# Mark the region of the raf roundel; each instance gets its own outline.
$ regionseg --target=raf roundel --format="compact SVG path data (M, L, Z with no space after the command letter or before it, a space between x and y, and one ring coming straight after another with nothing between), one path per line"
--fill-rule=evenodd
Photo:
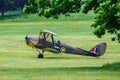
M66 48L65 47L61 47L60 50L60 52L65 53L66 52Z

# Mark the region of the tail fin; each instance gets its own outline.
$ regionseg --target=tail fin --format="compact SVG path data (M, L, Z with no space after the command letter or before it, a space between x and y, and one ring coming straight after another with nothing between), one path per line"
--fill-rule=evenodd
M96 56L100 56L104 54L106 50L107 45L104 41L103 43L101 43L95 46L90 50L92 53L98 55Z

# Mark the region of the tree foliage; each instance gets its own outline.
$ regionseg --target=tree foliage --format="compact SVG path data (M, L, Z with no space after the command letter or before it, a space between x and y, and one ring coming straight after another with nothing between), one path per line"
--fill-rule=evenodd
M94 10L94 11L96 14L94 25L93 23L92 26L93 27L95 28L94 34L98 36L98 37L102 37L106 32L117 35L111 39L114 40L118 40L120 43L120 0L88 0L85 4L85 6L83 12L86 13L90 10Z
M12 8L13 6L13 0L1 0L0 3L0 11L2 16L4 16L4 12Z
M91 10L94 10L95 15L96 13L95 21L92 25L95 29L94 34L101 38L106 32L117 35L111 39L114 40L118 40L120 43L120 0L86 0L88 1L84 0L83 1L79 0L29 0L30 4L30 6L25 6L23 11L26 13L36 13L40 16L44 16L48 18L51 17L57 18L61 15L64 15L69 16L70 13L75 13L80 12L81 6L82 5L84 6L83 11L85 13L86 13Z
M69 16L69 13L75 13L80 11L81 5L81 0L30 0L28 1L32 4L30 6L26 6L24 9L24 12L27 13L36 13L40 16L45 16L47 18L51 17L58 18L61 14L64 15Z
M25 4L27 5L28 4L28 0L0 0L0 11L3 17L4 15L4 14L6 11L15 10L19 8L23 9L23 8Z

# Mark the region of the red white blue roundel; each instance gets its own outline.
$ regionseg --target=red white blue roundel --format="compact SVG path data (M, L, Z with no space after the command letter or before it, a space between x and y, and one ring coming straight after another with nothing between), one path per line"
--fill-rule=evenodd
M60 52L65 53L66 52L66 48L65 47L61 47L60 50Z

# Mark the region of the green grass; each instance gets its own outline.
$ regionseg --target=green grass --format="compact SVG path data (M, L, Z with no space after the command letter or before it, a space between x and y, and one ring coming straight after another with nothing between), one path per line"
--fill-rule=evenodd
M54 20L50 19L52 20L46 20L40 21L34 22L36 21L30 22L23 22L19 21L15 22L9 22L5 21L0 23L0 80L118 80L120 79L119 75L120 75L120 46L117 42L111 42L110 37L111 39L111 35L108 34L101 39L99 39L95 36L92 33L94 29L89 26L93 23L89 20L60 20ZM98 59L93 57L89 57L76 55L58 54L54 54L47 52L45 52L44 57L44 59L38 59L36 58L38 53L33 49L27 46L24 41L24 37L27 35L38 37L39 31L39 30L44 29L50 30L57 33L59 35L54 38L57 40L61 40L61 41L84 49L89 50L95 45L101 42L106 42L108 46L107 49L106 54Z
M76 20L74 21L83 20L81 21L89 20L93 20L95 16L95 15L92 10L91 12L90 10L89 14L85 14L81 12L79 13L74 13L70 14L70 17L67 17L63 15L62 16L61 15L59 19L55 19L51 18L47 19L44 17L43 16L39 17L37 17L39 16L35 14L31 14L27 15L29 14L25 14L21 11L20 10L16 11L9 11L4 14L6 15L2 17L1 15L0 18L0 22L28 22L29 21L36 22L43 21L41 22L46 21L56 21L56 20L60 21L67 20L68 21L69 19L69 21L73 20L71 21Z

